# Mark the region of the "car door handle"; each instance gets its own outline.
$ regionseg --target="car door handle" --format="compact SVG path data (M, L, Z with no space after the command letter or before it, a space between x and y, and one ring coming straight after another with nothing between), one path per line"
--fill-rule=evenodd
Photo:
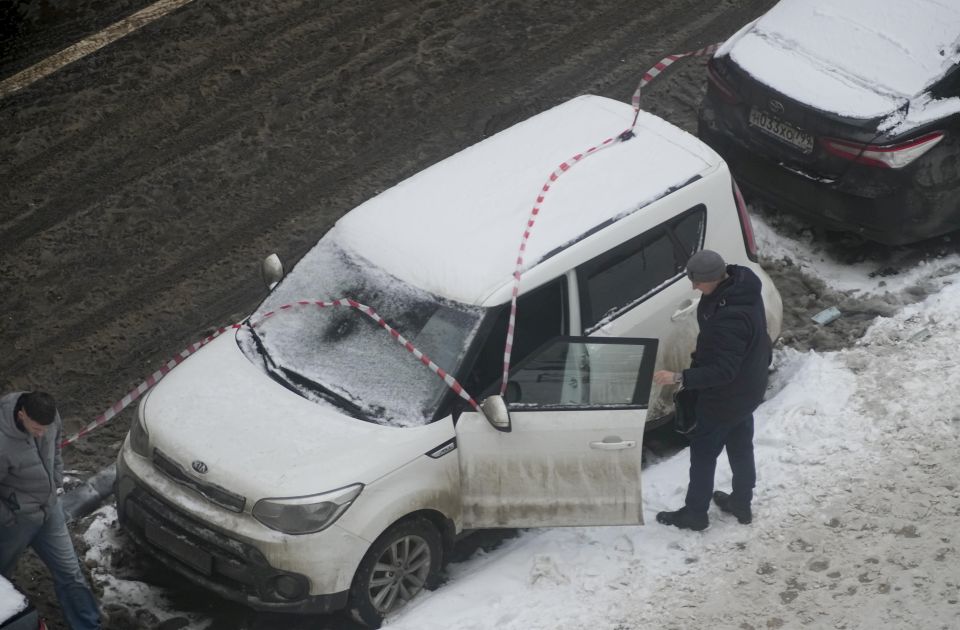
M679 304L678 308L671 316L671 320L675 321L685 316L697 308L698 301L689 299L687 299Z
M606 438L602 441L596 441L590 442L590 447L594 449L603 450L622 450L636 447L637 443L635 440L619 440L619 438Z

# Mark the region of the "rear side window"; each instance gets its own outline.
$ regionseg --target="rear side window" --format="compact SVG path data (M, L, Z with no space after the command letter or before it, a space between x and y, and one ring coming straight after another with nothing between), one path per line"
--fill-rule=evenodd
M682 276L687 261L691 255L702 248L705 232L706 208L701 204L654 228L581 265L577 270L583 329L587 334L648 298Z

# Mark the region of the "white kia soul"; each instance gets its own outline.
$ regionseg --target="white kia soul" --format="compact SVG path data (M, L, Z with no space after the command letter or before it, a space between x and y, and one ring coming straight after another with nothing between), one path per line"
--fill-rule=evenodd
M684 276L685 261L702 247L719 251L728 262L749 267L762 279L770 337L780 335L781 298L757 261L749 219L724 162L696 138L653 116L641 112L632 138L617 141L577 163L549 186L524 251L508 386L501 397L503 358L519 245L538 194L557 165L630 127L634 114L629 104L586 95L544 112L432 166L347 213L273 289L261 306L241 327L219 337L177 367L145 397L118 459L117 505L123 524L136 541L167 565L222 596L261 610L319 613L349 607L360 621L373 625L436 581L452 542L464 531L483 528L642 524L641 453L644 428L670 416L670 389L651 385L653 370L686 368L697 332L695 313L699 295ZM430 369L369 313L350 306L317 305L347 298L370 308L449 376Z

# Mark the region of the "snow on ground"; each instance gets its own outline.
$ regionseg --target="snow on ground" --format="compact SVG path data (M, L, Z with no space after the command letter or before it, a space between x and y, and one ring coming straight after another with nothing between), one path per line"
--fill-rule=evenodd
M0 578L0 624L12 617L27 607L27 601L23 595L13 587L11 583L1 575Z
M950 282L950 274L960 269L960 255L954 253L930 260L911 261L916 254L912 248L891 249L891 259L884 262L884 266L897 268L897 274L879 273L878 265L873 261L853 262L836 260L827 253L823 244L815 239L814 234L808 231L796 239L785 238L760 214L752 214L752 222L759 249L764 257L771 260L789 259L809 276L822 279L833 289L844 292L849 291L862 296L874 296L889 293L900 293L918 285L930 282ZM947 273L946 279L938 280ZM898 251L902 260L898 260Z
M888 318L878 318L859 342L844 351L820 353L778 349L768 399L757 412L756 449L759 475L753 524L744 526L713 508L710 528L699 534L656 525L655 512L681 506L687 479L687 451L644 469L645 526L532 530L448 569L449 581L437 591L424 595L389 621L386 627L406 630L565 629L693 628L878 628L955 628L960 614L956 520L960 513L960 475L955 456L960 446L960 395L955 387L960 336L960 272L941 277L942 290ZM104 603L141 604L162 619L174 614L154 590L109 576L115 512L105 507L87 533L95 579L105 584ZM776 240L760 220L757 229L768 255L788 255L827 281L865 292L881 290L864 266L839 266L807 243ZM729 489L730 469L721 457L716 487Z
M853 349L821 354L779 350L769 398L757 412L756 446L759 477L753 525L744 526L713 508L711 527L701 535L655 524L655 512L682 506L688 463L686 451L643 471L647 526L529 531L497 552L452 567L452 582L417 602L388 625L391 629L432 629L691 628L827 627L832 628L955 628L960 615L956 520L960 512L960 471L955 464L960 438L960 397L956 391L957 347L960 336L960 284L952 283L936 295L876 323ZM716 486L729 489L730 469L721 458Z
M91 577L103 591L99 598L101 607L107 611L119 609L131 610L131 616L139 619L138 627L157 627L157 621L162 622L175 618L184 622L175 626L180 630L200 630L208 625L207 620L199 619L195 616L178 612L175 607L156 586L136 580L121 577L124 571L117 571L118 566L124 564L124 551L131 543L118 538L118 523L115 505L111 504L96 511L83 537L88 549L84 557L86 565L91 568Z

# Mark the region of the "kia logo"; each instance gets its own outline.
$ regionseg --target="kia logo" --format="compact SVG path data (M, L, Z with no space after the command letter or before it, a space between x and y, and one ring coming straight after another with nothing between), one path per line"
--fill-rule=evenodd
M783 104L779 101L774 99L770 99L769 104L770 110L775 113L781 113L785 110Z
M192 467L197 473L202 474L206 474L208 471L208 466L204 462L199 460L192 461Z

